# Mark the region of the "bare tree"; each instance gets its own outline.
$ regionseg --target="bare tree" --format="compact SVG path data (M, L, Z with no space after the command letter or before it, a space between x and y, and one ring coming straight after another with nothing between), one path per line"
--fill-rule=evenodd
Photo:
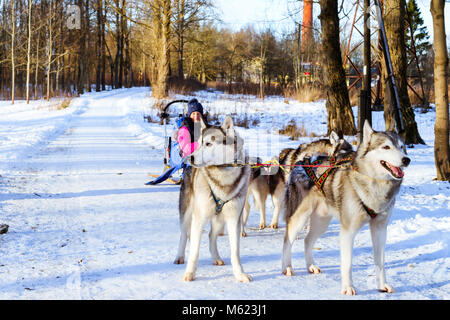
M89 5L91 0L86 0L85 5L86 5L85 9L85 13L83 17L85 21L85 30L86 34L85 39L86 54L84 56L85 64L86 68L85 77L85 82L87 90L87 92L91 92L90 69L91 59L91 55L89 54L90 48L90 39L91 35L90 20L90 12Z
M259 76L260 98L263 99L264 97L264 87L263 83L264 71L264 66L266 58L267 44L265 34L262 34L261 36L260 43L261 41L260 46L259 75Z
M103 15L103 1L101 0L97 0L96 10L97 16L97 32L96 55L97 59L96 82L96 90L97 92L101 91L101 81L102 63L102 59L103 51L102 53L103 43L102 45L103 37L102 31Z
M48 49L47 56L47 89L46 98L48 102L50 98L50 77L52 60L53 46L53 12L54 8L53 4L53 0L50 0L49 16L48 21L48 42L47 51Z
M207 9L212 7L211 0L175 0L173 9L174 21L174 33L176 40L175 50L177 54L177 60L178 78L183 79L184 77L184 49L186 42L190 40L187 35L189 29L192 29L202 21L206 20L208 17Z
M79 32L80 35L78 39L78 47L77 58L78 62L77 66L78 72L77 91L79 95L84 94L84 86L85 82L84 81L86 70L85 60L86 44L85 38L86 36L85 23L85 19L81 18L80 22L81 24ZM89 1L87 0L78 0L77 3L80 9L81 17L85 17L85 5L84 1Z
M100 28L101 36L101 50L102 54L101 61L101 66L102 70L101 75L101 80L102 90L106 90L106 42L105 35L106 15L106 7L105 5L104 10L100 7L101 15L101 30Z
M28 0L28 32L27 53L27 59L26 80L26 97L27 105L29 102L29 96L30 74L31 54L31 38L32 34L31 29L31 20L32 4L32 0Z
M431 0L430 9L433 20L434 42L435 55L434 62L434 76L435 98L436 115L435 130L435 143L434 147L435 155L435 162L437 173L437 179L440 180L450 181L450 174L449 121L449 111L448 88L448 66L449 60L446 45L445 23L444 14L444 0Z
M34 89L34 99L38 99L38 85L39 67L39 55L40 45L39 47L40 41L40 32L38 32L36 42L36 47L35 66L35 70Z
M121 24L122 14L122 10L120 6L120 0L115 0L115 5L117 9L115 13L116 15L116 53L114 65L114 88L121 88L122 86L122 57L123 57L122 50L123 46L122 27L121 29L122 23Z
M11 77L12 75L11 82L11 103L14 104L15 94L15 57L14 55L15 49L14 45L15 41L15 31L16 19L15 4L15 0L12 0L11 11L12 22L11 35Z
M170 49L172 6L170 0L153 0L151 3L152 20L151 41L153 50L152 55L153 55L151 71L152 96L158 99L162 99L168 95L169 75Z
M185 0L176 0L176 5L175 7L177 12L176 25L175 30L178 42L178 78L184 79L183 65L184 45L184 41L185 35L184 31L185 21L185 15L186 11L185 4Z

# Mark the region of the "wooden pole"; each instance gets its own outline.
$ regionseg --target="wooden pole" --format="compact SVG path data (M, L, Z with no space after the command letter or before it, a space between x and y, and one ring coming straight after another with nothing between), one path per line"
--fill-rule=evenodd
M363 88L360 92L359 99L358 120L359 138L360 143L363 139L363 129L365 121L369 121L369 124L372 125L371 108L371 51L370 36L371 38L370 29L370 0L364 0L364 4L363 8L364 12L364 45L363 52L364 56L363 77Z
M389 85L392 99L391 100L396 127L397 128L385 128L388 130L396 129L398 133L404 133L404 125L401 117L400 110L400 100L398 91L394 75L393 67L392 65L389 48L386 35L383 18L381 12L381 8L379 0L374 0L377 10L377 16L379 27L381 32L381 36L383 52L384 57L386 65L389 82Z

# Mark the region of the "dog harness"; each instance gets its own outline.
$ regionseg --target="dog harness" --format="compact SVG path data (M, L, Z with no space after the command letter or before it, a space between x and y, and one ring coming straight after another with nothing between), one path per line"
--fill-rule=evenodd
M308 176L315 184L320 191L324 194L323 186L330 173L336 169L339 165L343 163L352 161L354 157L350 156L336 161L335 157L329 158L331 168L328 168L318 179L312 167L308 166L303 167L305 171ZM303 161L298 161L308 165L319 165L326 159L320 158L310 163L310 158L308 157Z
M297 164L304 164L308 166L303 166L304 171L308 176L314 183L319 190L325 195L323 188L323 186L327 178L331 173L333 171L338 168L338 165L347 162L353 161L354 158L351 156L343 158L337 161L335 157L330 157L329 159L331 167L326 170L319 178L316 176L315 172L312 167L307 165L318 165L322 163L325 159L324 158L320 158L310 163L310 157L306 158L302 161L297 162ZM361 201L361 203L367 214L373 219L377 216L377 213L373 210L369 208Z
M368 215L373 219L377 216L377 213L373 210L369 208L361 201L363 207Z
M215 211L217 216L220 212L221 212L223 207L229 200L227 200L225 201L219 198L217 198L210 186L211 193L214 200L216 204L216 208Z

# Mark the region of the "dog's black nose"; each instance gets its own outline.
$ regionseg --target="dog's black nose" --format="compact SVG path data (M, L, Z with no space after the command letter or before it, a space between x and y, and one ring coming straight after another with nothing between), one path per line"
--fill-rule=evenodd
M402 162L404 166L408 166L410 164L411 160L410 158L406 157L405 156L402 160Z

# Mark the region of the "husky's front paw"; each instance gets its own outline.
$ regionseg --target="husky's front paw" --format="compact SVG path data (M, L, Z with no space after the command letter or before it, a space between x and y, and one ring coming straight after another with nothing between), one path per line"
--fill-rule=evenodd
M287 276L294 276L294 273L292 267L287 267L284 271L283 269L283 274Z
M185 262L184 257L177 257L174 262L174 264L184 264Z
M194 273L188 272L186 273L185 274L183 280L183 281L188 282L192 281L196 278L194 278Z
M312 264L311 264L308 269L309 272L313 274L319 274L321 273L321 269L318 267Z
M253 280L252 279L249 275L248 275L244 273L242 273L240 274L235 276L238 281L240 282L247 283Z
M385 285L379 288L379 290L380 292L393 293L395 292L394 288L387 284L383 284Z
M277 229L278 227L278 223L271 223L269 226L269 228L273 229Z
M241 233L241 237L246 237L247 235L245 231L242 231Z
M345 295L349 295L351 296L356 295L356 293L355 289L351 286L348 286L344 287L341 291L341 293Z
M259 227L261 230L266 228L266 226L264 222L261 222L259 226Z
M225 265L225 261L221 259L216 259L213 261L213 265L215 265L220 266Z

